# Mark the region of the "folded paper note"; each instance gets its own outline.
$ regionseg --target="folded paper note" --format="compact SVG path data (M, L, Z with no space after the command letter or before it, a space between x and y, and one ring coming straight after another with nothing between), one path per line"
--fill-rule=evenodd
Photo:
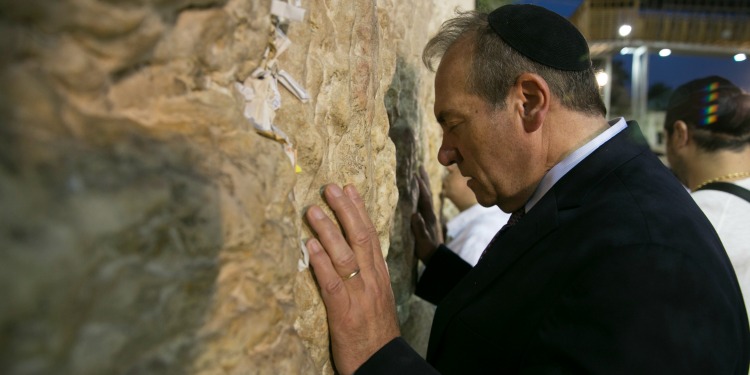
M305 13L305 9L298 6L293 5L284 1L277 0L273 0L271 7L271 14L283 19L288 19L292 21L303 21Z

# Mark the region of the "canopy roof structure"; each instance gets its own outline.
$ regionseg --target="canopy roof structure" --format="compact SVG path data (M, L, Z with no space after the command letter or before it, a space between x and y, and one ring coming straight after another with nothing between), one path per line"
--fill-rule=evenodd
M588 42L592 59L604 60L611 77L611 56L622 53L632 53L631 85L631 117L638 119L646 118L647 112L648 53L668 49L673 53L690 55L731 56L743 53L750 56L750 0L584 0L569 19L578 27ZM612 86L606 85L604 89L605 102L609 109L609 93ZM618 32L623 25L630 25L630 33L623 36Z
M673 51L682 51L694 54L723 54L750 53L750 0L584 0L570 19L581 31L589 42L592 57L616 53L625 47L669 48ZM632 33L624 37L618 34L619 27L626 24L632 27Z

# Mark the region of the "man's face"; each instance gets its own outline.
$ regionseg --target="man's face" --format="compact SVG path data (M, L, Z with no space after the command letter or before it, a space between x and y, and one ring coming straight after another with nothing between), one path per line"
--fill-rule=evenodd
M442 142L438 155L440 163L447 166L455 163L460 170L461 174L469 178L467 184L475 194L478 202L484 206L498 205L502 210L509 212L519 208L529 196L523 196L521 190L528 186L525 177L524 170L533 157L530 153L531 148L525 145L526 139L517 109L522 105L509 99L503 109L497 109L478 96L467 92L467 86L471 49L470 44L459 41L446 52L437 71L435 81L435 114L443 130Z

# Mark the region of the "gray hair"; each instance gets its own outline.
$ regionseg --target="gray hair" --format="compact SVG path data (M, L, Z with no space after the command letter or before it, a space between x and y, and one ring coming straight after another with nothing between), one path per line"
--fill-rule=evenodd
M476 11L457 11L457 16L443 23L438 33L425 46L422 57L425 66L435 72L435 62L439 61L451 46L460 39L473 45L473 50L468 81L468 91L476 94L497 108L503 108L509 91L521 74L527 72L538 74L546 81L553 95L559 98L564 107L591 115L606 115L606 108L600 96L593 68L582 71L563 71L540 64L522 55L505 43L488 24L488 14Z

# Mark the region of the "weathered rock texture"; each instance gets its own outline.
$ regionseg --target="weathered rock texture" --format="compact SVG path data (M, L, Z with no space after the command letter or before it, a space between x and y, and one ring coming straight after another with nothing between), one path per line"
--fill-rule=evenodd
M412 297L415 269L408 218L414 209L416 186L413 175L423 163L435 180L441 171L435 160L440 134L431 114L432 75L420 65L422 45L458 4L469 9L473 1L328 0L302 1L307 13L303 22L289 24L287 32L294 44L279 58L279 65L307 88L312 100L304 104L281 88L282 105L273 123L289 136L297 151L298 174L279 142L258 135L243 115L244 99L234 85L245 80L260 63L272 29L269 0L60 0L0 0L0 263L0 374L331 374L325 310L310 270L305 268L300 242L311 235L301 218L308 204L323 204L318 191L326 182L354 183L365 198L388 257L404 333L417 346L424 345L429 320L414 314L430 308Z

